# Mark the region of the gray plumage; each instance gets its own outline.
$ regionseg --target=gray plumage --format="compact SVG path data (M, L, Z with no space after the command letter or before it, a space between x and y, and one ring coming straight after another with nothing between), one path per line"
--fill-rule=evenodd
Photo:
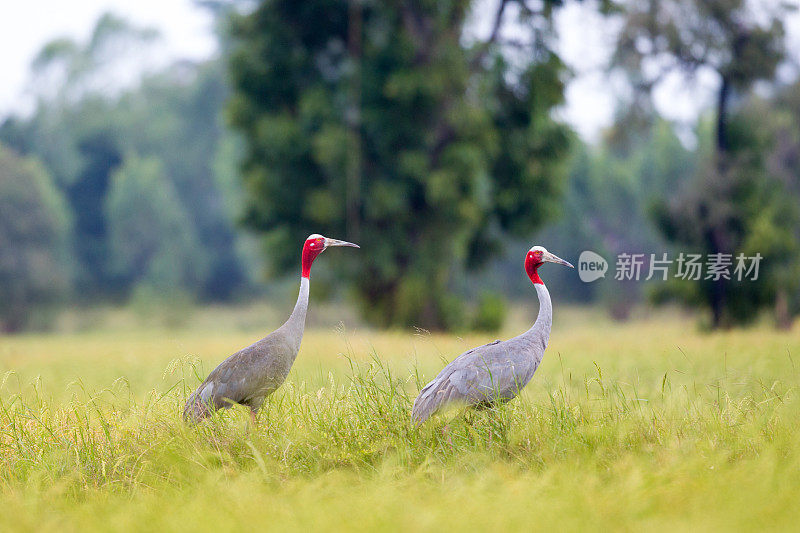
M187 421L196 422L209 416L216 409L231 407L235 403L246 405L250 408L253 414L259 409L265 397L274 392L285 380L298 353L303 335L309 296L309 278L302 277L297 302L288 320L279 328L264 338L230 356L215 369L189 398L184 409L183 416Z
M552 306L549 292L543 284L537 282L535 286L539 300L539 310L536 322L527 332L506 341L495 341L463 353L444 368L437 377L424 387L415 401L412 412L412 418L416 424L420 424L448 404L486 405L511 400L530 381L541 361L548 343L552 322Z

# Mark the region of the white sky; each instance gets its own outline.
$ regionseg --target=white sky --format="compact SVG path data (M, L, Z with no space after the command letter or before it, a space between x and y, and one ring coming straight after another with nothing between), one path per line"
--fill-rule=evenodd
M202 59L213 53L215 44L211 32L211 19L203 10L193 5L192 0L3 0L4 5L0 11L0 117L26 107L30 102L26 89L30 62L45 43L55 38L66 36L81 40L86 39L98 17L109 10L138 25L155 27L162 33L165 44L165 59L176 58ZM593 12L592 6L571 3L559 13L558 26L561 37L560 53L575 74L567 89L567 104L559 113L588 140L596 139L598 130L612 121L614 109L614 85L602 71L614 37L609 33L609 22ZM690 88L677 76L661 86L655 97L660 111L672 120L691 122L700 110L708 105L717 82L713 77L703 77ZM789 50L800 50L800 14L788 20ZM485 25L486 21L477 20L477 26ZM481 0L492 4L494 0Z
M56 38L69 37L79 40L87 39L97 20L103 13L111 12L139 26L153 27L161 31L166 47L166 54L174 58L200 59L212 54L216 46L211 31L211 19L203 10L193 5L190 0L0 0L0 107L0 117L26 104L26 88L29 77L29 65L44 44Z

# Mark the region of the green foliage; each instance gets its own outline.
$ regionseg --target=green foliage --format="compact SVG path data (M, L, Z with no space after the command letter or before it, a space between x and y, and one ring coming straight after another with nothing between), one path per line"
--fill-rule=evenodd
M141 158L129 155L124 165L114 173L107 199L106 212L109 227L110 267L115 277L126 287L141 284L146 284L163 291L174 289L191 290L204 276L206 267L199 240L188 216L182 209L172 184L167 180L161 162L155 159Z
M472 324L472 329L477 331L496 332L501 329L505 321L507 314L507 302L503 297L497 294L486 292L480 298Z
M228 300L242 293L254 281L259 266L251 243L236 233L241 187L236 170L240 152L238 139L223 127L220 110L228 94L222 60L215 59L199 64L180 63L160 72L136 73L142 80L114 78L120 86L108 86L109 75L141 64L158 39L151 30L136 27L110 15L99 18L91 38L84 42L60 40L44 47L32 68L36 87L45 87L30 118L9 117L0 127L0 139L19 152L40 158L66 197L75 222L73 244L78 265L76 275L80 298L93 301L127 297L132 273L120 274L119 249L112 253L107 207L111 176L122 166L139 166L139 160L127 162L128 153L160 165L159 187L169 188L168 202L160 198L156 218L160 223L178 213L189 225L192 240L203 242L193 274L187 277L185 272L159 276L162 281L184 279L178 287L203 300ZM152 250L131 250L134 243L144 244L146 239L128 241L129 255L151 256ZM187 278L194 279L190 288Z
M745 0L669 0L658 2L634 0L626 3L622 29L619 36L614 61L616 65L623 68L632 76L639 89L649 89L663 80L664 68L680 67L693 74L701 67L710 67L737 89L748 89L755 80L772 78L785 53L783 17L793 10L791 3L759 4L759 16L753 16L752 10L754 6ZM652 65L653 60L661 61L661 65ZM667 63L667 58L672 59L672 64Z
M136 316L139 323L157 327L164 327L172 329L185 325L197 308L196 304L190 292L173 285L164 288L152 282L145 281L134 288L130 296L129 306Z
M30 325L42 326L44 307L65 294L71 282L71 260L68 249L70 221L64 199L41 164L31 158L21 158L0 144L0 330L15 331Z
M34 79L33 85L41 104L52 104L58 107L75 103L104 91L122 89L114 84L130 82L119 70L120 65L125 65L129 70L142 57L153 51L152 47L159 39L158 31L145 27L138 27L126 20L110 13L105 13L98 18L88 39L84 43L68 38L58 38L44 45L32 62L31 68Z
M108 289L112 281L112 276L108 263L110 238L107 221L102 208L110 185L111 174L122 162L121 146L114 133L105 128L99 129L93 128L78 138L77 149L81 159L82 167L75 179L65 190L75 217L75 236L74 247L81 266L78 284L82 292L98 293Z
M767 232L780 231L775 223L793 209L781 206L782 186L769 178L765 157L768 148L751 124L738 117L731 118L731 102L734 97L745 98L755 81L772 79L785 54L783 18L791 7L784 3L762 7L758 17L752 16L751 7L743 0L633 2L628 6L614 62L627 72L637 90L649 91L663 79L664 65L672 65L691 75L701 68L711 69L719 75L720 82L717 94L713 150L699 166L693 181L682 186L679 194L656 208L655 217L665 237L673 243L703 254L736 254L754 243L754 231L768 227ZM767 282L738 284L725 279L705 281L679 291L688 301L710 309L714 328L752 320L762 306L775 298ZM660 71L655 77L646 77L652 71ZM784 250L776 254L789 253L785 245ZM782 213L776 217L774 209Z
M679 283L674 293L686 302L712 310L715 326L727 326L750 322L757 317L760 310L775 304L779 292L795 300L798 288L796 265L800 259L800 203L797 189L781 178L774 151L782 149L777 137L787 122L780 123L780 113L772 112L765 103L756 101L741 108L730 120L728 128L729 158L720 175L714 154L706 154L697 177L670 200L661 202L654 213L666 237L685 246L688 251L708 254L720 249L734 254L743 253L750 256L759 253L763 257L758 280L730 281L723 284L707 281Z
M565 216L541 235L540 242L553 242L552 251L563 257L577 258L583 250L595 251L610 261L604 282L588 284L580 281L574 271L555 269L543 274L552 293L571 300L600 302L620 318L625 318L634 304L642 301L647 285L640 282L621 282L613 280L614 268L613 260L619 253L647 253L665 249L665 243L651 219L651 206L672 195L679 184L694 172L695 156L678 140L671 123L651 115L646 125L640 125L635 137L620 141L616 134L631 125L623 119L608 133L604 142L597 146L575 145L569 167L569 180L563 204ZM512 259L515 268L520 269L521 252Z
M281 270L296 269L300 242L311 232L345 236L360 243L365 251L359 258L359 275L354 281L368 320L380 325L418 326L434 329L462 326L465 315L450 290L452 272L480 264L498 252L504 231L525 236L553 213L563 177L562 161L568 146L568 129L551 119L551 110L563 101L563 65L547 47L547 30L533 38L535 26L549 27L550 19L541 14L521 21L533 43L525 60L512 66L504 58L496 42L464 46L462 34L471 2L426 2L414 4L362 4L353 12L348 1L261 2L252 13L235 19L233 32L237 43L229 59L235 91L228 109L231 122L246 138L244 169L247 192L246 224L267 236L272 264ZM347 28L360 19L363 30L354 42Z
M231 204L239 200L242 185L230 175L239 156L238 139L222 126L221 109L228 95L222 62L217 60L176 73L165 72L146 79L141 91L129 94L114 109L125 126L123 134L129 151L159 159L163 164L165 175L174 188L180 207L189 217L192 227L203 244L207 269L193 290L197 296L209 300L227 300L236 296L246 287L257 268L237 233L236 221L242 208L232 209ZM185 83L184 75L192 82Z
M764 223L759 225L759 233L770 227L775 232L770 236L760 235L752 240L763 246L769 243L776 251L770 273L775 293L776 320L779 327L786 328L791 327L792 318L800 313L800 253L797 249L800 244L800 223L797 210L800 203L800 161L797 156L800 151L800 129L796 119L800 114L800 81L780 91L773 102L755 102L749 114L766 119L754 122L768 129L767 135L772 142L766 157L768 170L773 179L780 183L779 192L775 206L763 215ZM769 110L764 109L765 104L769 104ZM787 221L794 221L794 225L787 224Z

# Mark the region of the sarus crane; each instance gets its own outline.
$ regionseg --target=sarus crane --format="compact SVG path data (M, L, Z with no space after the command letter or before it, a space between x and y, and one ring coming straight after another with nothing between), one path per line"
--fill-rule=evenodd
M305 241L302 252L302 269L299 295L295 306L288 320L279 328L264 338L230 356L214 369L187 401L182 415L189 422L197 422L209 416L214 410L230 407L236 403L248 406L253 420L264 399L275 391L285 380L298 353L303 336L309 297L310 271L313 262L327 247L344 246L359 248L357 244L312 234Z
M422 389L413 406L412 419L417 426L442 408L452 404L465 404L471 406L486 406L513 399L531 379L540 364L549 340L552 322L552 307L550 295L538 273L539 268L545 261L573 267L570 263L554 255L541 246L533 246L526 255L524 265L527 273L534 285L539 299L539 309L537 318L533 326L523 334L505 341L498 340L470 350L462 354L445 367L436 377Z

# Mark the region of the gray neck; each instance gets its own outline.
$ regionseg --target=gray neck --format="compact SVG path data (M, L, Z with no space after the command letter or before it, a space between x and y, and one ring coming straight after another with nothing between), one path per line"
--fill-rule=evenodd
M522 336L535 338L541 340L545 346L549 339L552 323L552 304L549 292L544 284L537 283L533 284L537 292L539 303L539 309L537 318L533 326L525 333Z
M300 289L296 304L290 316L282 327L290 334L293 339L297 339L296 340L298 350L303 334L305 325L305 321L308 307L310 280L305 277L301 277Z

